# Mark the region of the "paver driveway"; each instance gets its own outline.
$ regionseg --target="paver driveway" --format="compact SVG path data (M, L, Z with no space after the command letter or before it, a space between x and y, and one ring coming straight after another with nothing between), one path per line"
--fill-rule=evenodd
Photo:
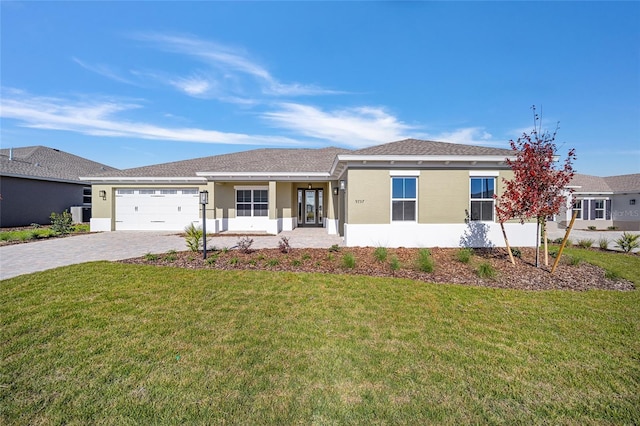
M0 279L5 279L20 275L54 268L67 265L100 260L118 260L142 256L147 253L163 253L171 250L182 251L187 249L184 238L175 233L146 231L117 231L74 236L6 246L0 247ZM285 231L278 235L252 236L254 248L276 248L282 236L288 237L293 248L327 248L334 244L342 245L342 237L326 234L326 229L316 228L298 228L292 231ZM208 248L230 248L236 246L239 236L212 237L209 241Z

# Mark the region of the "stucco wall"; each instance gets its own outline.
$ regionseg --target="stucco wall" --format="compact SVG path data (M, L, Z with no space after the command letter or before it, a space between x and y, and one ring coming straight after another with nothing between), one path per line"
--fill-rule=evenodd
M348 171L347 196L346 204L347 212L346 223L357 223L382 224L390 222L390 218L391 200L390 202L391 188L389 170L362 170L352 169Z
M418 198L419 206L419 223L464 223L465 217L465 210L469 208L469 174L467 170L429 170L421 172L419 183L419 194Z
M638 194L617 194L612 197L612 224L621 230L640 231L640 193ZM631 204L631 200L635 200L634 204Z
M70 206L83 206L83 188L90 185L58 182L10 177L0 177L0 193L3 197L0 201L0 227L6 227L27 226L33 223L44 224L50 224L50 216L52 212L60 213L66 210L70 211Z

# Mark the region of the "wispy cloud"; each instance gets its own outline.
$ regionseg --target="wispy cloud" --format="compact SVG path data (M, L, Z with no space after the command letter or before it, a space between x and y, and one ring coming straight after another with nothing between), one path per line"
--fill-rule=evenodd
M486 146L504 146L506 141L496 141L491 134L482 127L466 127L435 133L427 133L420 137L422 137L431 140L462 144Z
M400 121L380 107L363 107L325 111L313 106L293 103L281 103L277 110L263 113L262 117L273 125L290 130L309 137L331 141L339 144L358 148L405 138L416 128Z
M156 33L138 33L130 36L135 39L149 44L157 49L191 58L206 66L206 71L200 71L199 76L201 83L206 80L210 87L217 87L217 91L202 91L194 94L173 83L187 77L171 77L165 82L181 89L188 95L201 96L208 94L213 97L220 96L227 99L242 98L261 95L278 97L285 96L318 95L339 94L344 92L323 88L316 85L297 83L284 83L275 78L270 72L242 48L234 47L211 41L201 39L193 36L175 35ZM252 93L256 86L259 93Z
M60 130L95 136L119 137L160 140L238 145L264 145L279 146L300 145L299 141L285 137L265 135L254 135L239 133L222 132L214 130L194 128L171 128L143 122L130 121L118 118L118 114L141 108L141 104L113 99L89 100L73 100L49 97L31 96L21 91L4 89L2 95L3 102L0 106L0 117L18 120L22 126L41 129Z
M83 68L89 71L96 73L105 77L122 83L131 84L136 84L133 80L123 76L122 73L105 64L90 64L75 57L72 57L72 60Z

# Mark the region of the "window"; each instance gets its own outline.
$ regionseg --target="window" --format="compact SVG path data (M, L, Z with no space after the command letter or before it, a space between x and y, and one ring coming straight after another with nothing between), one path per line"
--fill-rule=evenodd
M268 190L258 189L238 189L236 192L236 215L239 217L264 217L268 216Z
M416 221L417 189L417 177L392 177L392 221Z
M605 200L594 200L595 206L595 219L604 219L605 217Z
M154 190L144 189L140 189L139 192L139 194L153 195L157 192Z
M575 200L573 206L573 213L576 214L576 219L581 219L582 213L582 200Z
M470 203L471 211L470 219L473 221L493 221L494 213L494 207L495 181L495 177L471 177L471 199Z

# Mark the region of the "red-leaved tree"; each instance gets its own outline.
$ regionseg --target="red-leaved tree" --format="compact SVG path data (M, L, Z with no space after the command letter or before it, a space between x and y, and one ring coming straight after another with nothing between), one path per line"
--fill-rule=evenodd
M572 191L566 188L574 175L573 162L576 158L575 149L570 149L563 165L559 167L556 144L555 140L558 128L552 133L542 130L538 123L540 119L534 107L534 128L530 134L524 134L515 141L511 140L510 144L516 159L507 159L507 163L514 172L514 177L510 180L503 179L505 189L497 199L496 208L497 217L502 226L507 220L518 219L523 223L533 218L537 219L536 260L536 268L539 264L538 259L539 246L540 226L545 229L547 217L558 214L561 208L567 202L564 193Z

